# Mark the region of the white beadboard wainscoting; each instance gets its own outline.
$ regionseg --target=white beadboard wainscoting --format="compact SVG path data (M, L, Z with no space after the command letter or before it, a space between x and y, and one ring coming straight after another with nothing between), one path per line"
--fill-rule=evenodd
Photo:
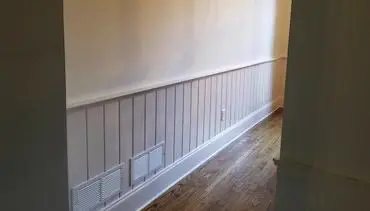
M140 209L207 160L234 140L241 134L263 119L282 104L286 67L286 58L281 58L276 60L178 83L96 103L68 109L67 117L69 184L71 189L108 171L122 164L121 193L117 193L96 207L108 210L127 211ZM163 166L152 171L144 171L144 176L133 182L132 164L136 165L136 159L145 156L143 160L144 166L150 163L162 162L157 156L152 162L151 154L157 146L163 147ZM71 210L77 210L71 204Z

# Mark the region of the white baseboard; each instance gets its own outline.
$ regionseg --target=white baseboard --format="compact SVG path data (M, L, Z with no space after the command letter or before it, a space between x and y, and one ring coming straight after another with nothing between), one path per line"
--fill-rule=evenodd
M111 205L105 208L106 211L132 211L141 210L165 192L171 187L177 183L207 161L213 157L219 152L233 142L243 134L253 128L257 124L272 114L277 109L282 106L282 98L278 98L277 100L264 106L229 128L219 134L198 148L169 166L147 181L122 197Z

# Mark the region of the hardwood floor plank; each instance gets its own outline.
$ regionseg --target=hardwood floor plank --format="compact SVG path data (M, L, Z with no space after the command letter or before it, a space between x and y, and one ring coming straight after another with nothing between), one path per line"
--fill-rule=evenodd
M208 210L217 211L240 211L266 211L273 197L275 190L275 179L276 169L272 159L279 156L282 118L282 112L277 112L250 131L244 134L237 140L193 173L182 180L159 198L150 204L144 211L170 211L174 210L183 211L204 211Z

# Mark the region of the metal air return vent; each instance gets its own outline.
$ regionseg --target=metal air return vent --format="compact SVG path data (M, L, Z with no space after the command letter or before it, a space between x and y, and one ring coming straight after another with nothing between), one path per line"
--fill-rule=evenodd
M122 181L125 164L121 164L77 186L73 187L71 191L72 209L74 211L92 211L100 205L107 201L111 198L118 195L122 189Z

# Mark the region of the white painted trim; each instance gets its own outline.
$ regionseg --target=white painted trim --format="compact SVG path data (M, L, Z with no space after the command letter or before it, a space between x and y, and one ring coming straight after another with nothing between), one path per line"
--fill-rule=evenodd
M106 211L133 211L142 209L164 193L170 188L199 167L241 136L242 135L247 132L260 122L272 114L277 109L281 106L281 97L276 100L266 105L260 109L254 112L239 122L219 134L195 150L164 169L156 175L150 179L122 197L111 205L105 208Z
M282 59L288 58L284 55L274 58L256 60L254 61L236 65L228 66L221 67L216 69L205 71L182 77L174 78L170 80L151 82L140 85L136 85L131 87L121 87L117 89L107 92L99 93L89 96L85 96L80 98L67 98L67 103L66 105L67 109L70 109L78 107L85 106L96 103L117 98L136 93L145 91L178 83L212 75L218 74L248 67L262 64L276 61Z

